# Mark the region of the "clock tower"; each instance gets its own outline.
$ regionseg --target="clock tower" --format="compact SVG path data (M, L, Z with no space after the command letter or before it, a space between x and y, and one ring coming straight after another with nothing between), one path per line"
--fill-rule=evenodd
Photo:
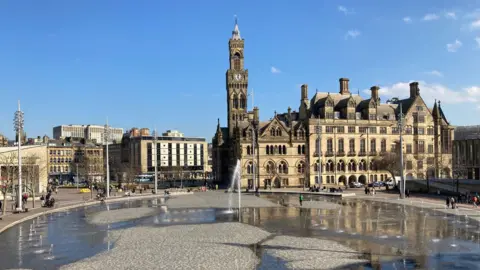
M246 121L248 120L247 111L248 70L244 69L244 41L240 35L240 31L238 26L237 19L235 19L235 24L234 29L232 32L232 36L229 41L229 60L230 66L226 73L226 79L228 119L229 136L233 135L234 128L237 122Z

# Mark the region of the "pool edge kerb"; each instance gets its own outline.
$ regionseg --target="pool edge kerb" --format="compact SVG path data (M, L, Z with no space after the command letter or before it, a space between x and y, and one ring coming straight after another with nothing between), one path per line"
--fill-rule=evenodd
M101 201L91 201L87 202L79 203L66 206L43 211L39 213L33 214L12 222L8 224L1 229L0 230L0 234L1 234L8 229L16 225L43 215L49 214L57 212L60 212L84 206L88 206L101 203ZM127 200L134 200L154 198L158 197L159 198L164 198L166 195L160 195L156 194L154 195L144 195L129 197L125 197L110 199L106 200L106 203L110 203L115 202ZM189 193L181 194L183 193L176 194L172 194L172 196L185 195L189 194L193 194L193 192Z

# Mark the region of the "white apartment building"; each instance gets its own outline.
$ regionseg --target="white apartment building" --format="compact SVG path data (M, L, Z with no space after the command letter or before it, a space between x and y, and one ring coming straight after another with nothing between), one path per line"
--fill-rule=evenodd
M61 125L53 128L53 135L54 139L63 139L68 137L89 140L95 141L95 142L100 144L104 143L104 126L96 125ZM112 141L121 141L123 134L123 128L116 128L110 127Z
M157 143L155 148L155 137L145 131L143 134L138 133L136 130L126 133L120 145L119 143L110 145L109 153L112 159L117 155L121 155L118 159L135 169L139 174L144 173L154 173L155 161L157 162L160 178L172 178L179 174L180 171L189 178L198 179L203 179L208 168L208 144L205 138L185 137L181 132L174 130L169 130L156 138Z

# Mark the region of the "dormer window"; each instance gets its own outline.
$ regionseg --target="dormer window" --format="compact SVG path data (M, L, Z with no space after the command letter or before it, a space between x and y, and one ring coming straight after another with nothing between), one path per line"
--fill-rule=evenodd
M334 114L334 119L340 119L340 112L339 111L335 111Z
M275 128L271 128L270 130L270 134L271 136L275 136Z
M276 136L282 136L282 132L280 128L277 128L276 131Z
M361 112L356 112L356 120L361 120Z
M333 107L333 101L331 100L327 100L325 106L332 107Z

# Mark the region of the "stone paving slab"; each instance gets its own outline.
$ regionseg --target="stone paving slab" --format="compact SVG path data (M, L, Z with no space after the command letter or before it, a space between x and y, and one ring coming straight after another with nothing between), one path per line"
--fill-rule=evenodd
M192 195L186 196L181 196L167 200L166 205L170 208L229 208L229 203L230 193L219 191L211 191L207 192L199 192ZM274 203L268 200L255 196L252 194L247 194L241 193L241 207L280 207L280 205ZM238 208L238 193L233 193L232 200L232 208Z

